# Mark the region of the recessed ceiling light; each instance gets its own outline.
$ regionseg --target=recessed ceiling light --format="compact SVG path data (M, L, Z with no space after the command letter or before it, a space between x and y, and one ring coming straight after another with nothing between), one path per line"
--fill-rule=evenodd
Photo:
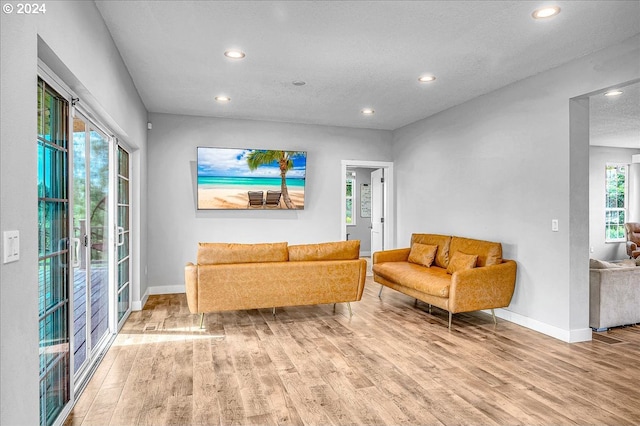
M560 13L560 7L556 6L552 6L550 7L544 7L536 10L532 13L532 17L535 19L543 19L552 17Z
M366 108L361 110L361 113L365 115L371 115L375 113L376 112L372 109L370 108Z
M614 96L618 96L622 94L623 92L620 90L612 90L605 93L604 92L604 96L609 96L607 97Z
M226 96L216 96L215 99L216 101L221 102L228 102L232 99L230 97Z
M420 82L430 82L435 80L436 78L435 76L431 75L423 75L418 78L419 83Z
M296 80L291 83L295 86L303 86L307 83L304 81L300 80Z
M234 59L241 59L245 57L245 53L239 50L235 49L231 49L224 52L224 55L229 58Z

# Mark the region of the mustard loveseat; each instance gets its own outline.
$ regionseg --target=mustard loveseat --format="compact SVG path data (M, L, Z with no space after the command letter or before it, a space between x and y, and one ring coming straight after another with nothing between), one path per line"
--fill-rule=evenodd
M201 327L204 313L220 311L273 308L277 307L361 301L366 273L366 261L359 258L360 241L355 240L337 242L288 246L287 242L252 244L222 243L198 243L197 264L187 263L185 270L186 295L190 312L201 314Z
M449 312L449 328L451 328L452 314L487 309L491 309L495 321L493 309L509 306L514 291L516 276L516 261L503 259L501 243L459 237L434 234L412 234L411 247L375 252L373 256L373 265L374 281L431 305L441 308Z

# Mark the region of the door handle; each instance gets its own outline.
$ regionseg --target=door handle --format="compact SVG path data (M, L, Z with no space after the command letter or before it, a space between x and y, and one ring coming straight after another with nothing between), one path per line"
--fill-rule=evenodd
M79 252L81 243L79 238L71 238L71 263L73 268L79 268L81 265Z
M117 227L117 232L118 240L116 244L119 247L124 245L124 228L120 226Z

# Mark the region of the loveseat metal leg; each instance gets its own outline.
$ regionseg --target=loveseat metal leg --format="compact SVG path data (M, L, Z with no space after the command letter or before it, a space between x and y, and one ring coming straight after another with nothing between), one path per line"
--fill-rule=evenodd
M432 314L432 305L430 304L428 305L429 313L430 314Z
M414 307L417 307L418 303L418 299L416 298L414 301Z
M495 314L494 309L491 309L491 311L493 318L494 324L497 324L497 320Z
M336 303L334 303L333 306L333 313L337 312L336 311Z
M378 296L380 299L382 292L382 291L384 287L385 286L381 285Z
M351 302L347 302L347 304L350 316L351 318L353 315L353 314L350 303Z
M451 329L452 321L452 315L453 315L450 311L449 314L449 325L448 323L449 329Z
M205 313L201 313L200 316L200 329L202 329L203 328L204 314Z
M272 309L272 314L275 318L276 314L276 309L274 306Z

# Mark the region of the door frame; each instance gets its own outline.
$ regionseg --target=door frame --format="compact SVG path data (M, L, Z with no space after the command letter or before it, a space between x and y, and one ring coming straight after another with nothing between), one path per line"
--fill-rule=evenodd
M383 209L385 221L383 227L384 238L383 239L383 249L388 249L395 248L396 244L395 233L395 212L394 181L393 162L368 160L341 160L341 166L340 193L341 204L340 215L340 224L341 240L346 240L347 229L346 218L346 192L345 194L347 168L357 168L384 169L384 173L385 181L383 186L384 196L384 204Z

